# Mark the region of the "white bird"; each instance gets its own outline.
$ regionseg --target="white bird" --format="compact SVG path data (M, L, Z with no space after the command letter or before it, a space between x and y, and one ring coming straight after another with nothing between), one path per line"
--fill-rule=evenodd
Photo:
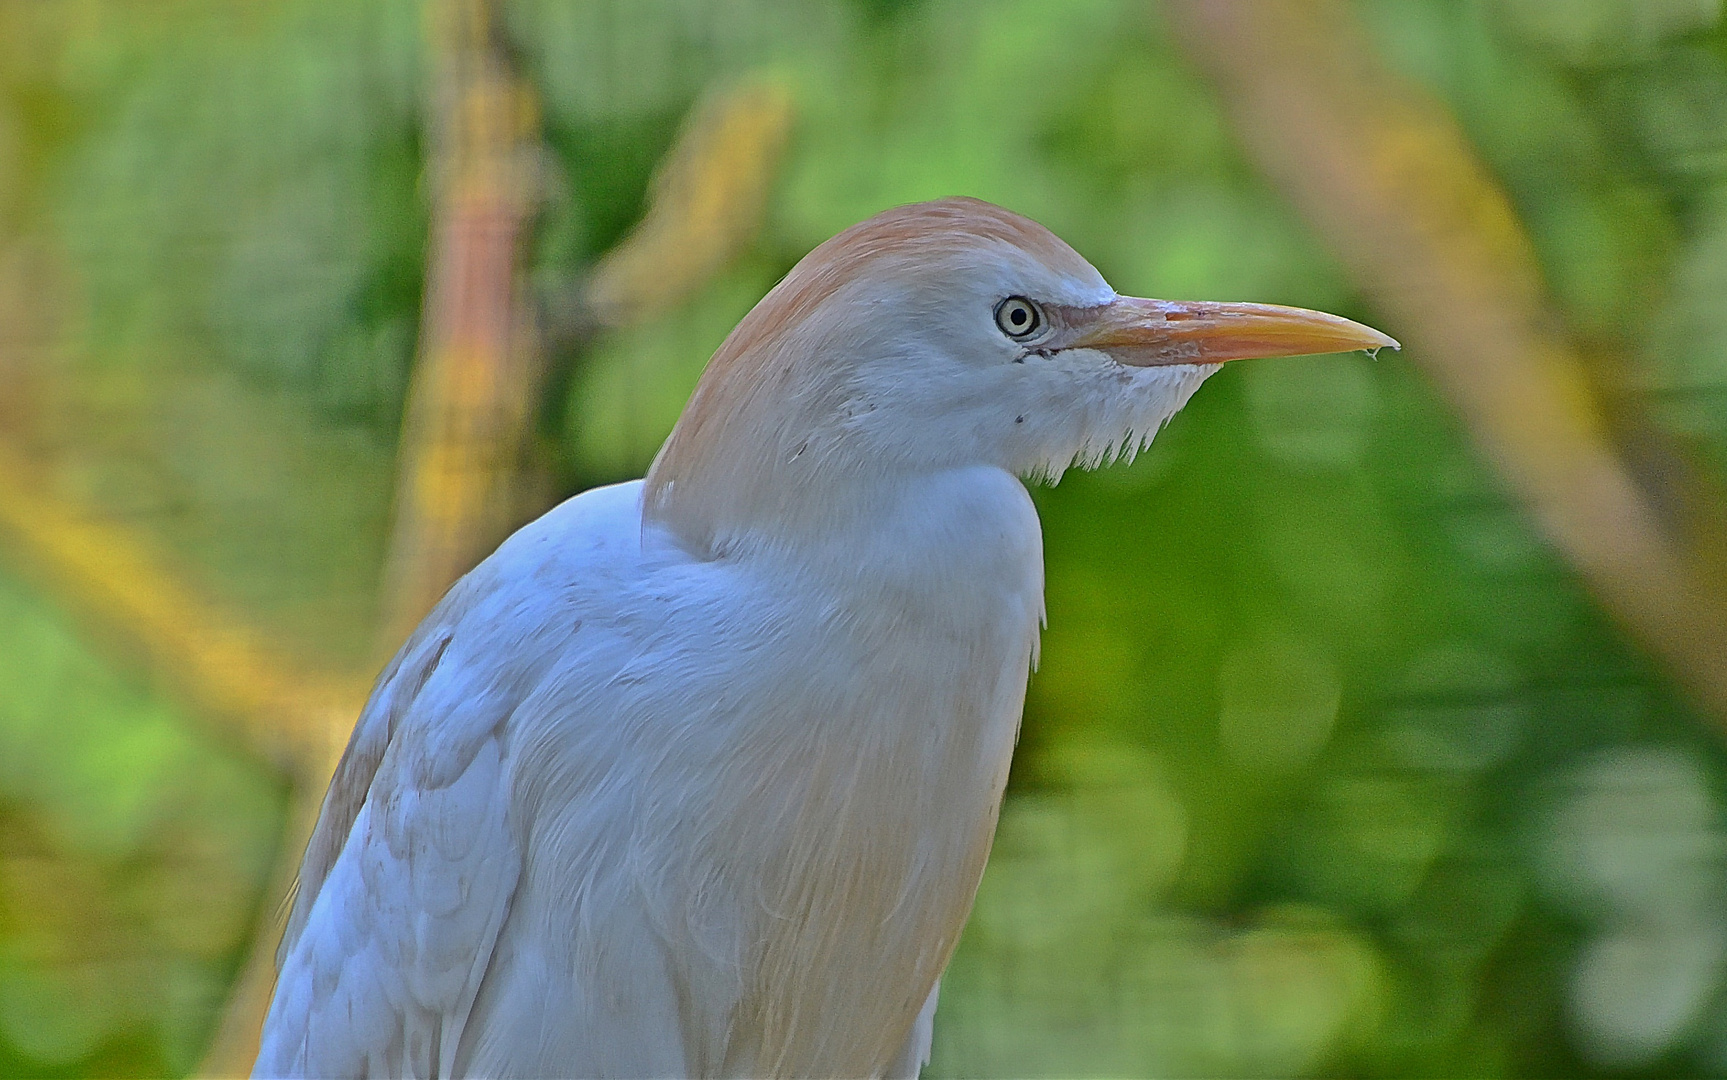
M1118 296L1088 262L1039 224L976 199L949 199L887 210L815 248L741 322L716 353L646 479L582 493L519 531L450 591L381 676L334 777L301 870L255 1073L260 1076L915 1076L929 1054L937 984L969 912L991 842L1044 608L1041 527L1022 481L1139 450L1223 360L1395 346L1389 336L1333 315L1268 305L1165 302Z

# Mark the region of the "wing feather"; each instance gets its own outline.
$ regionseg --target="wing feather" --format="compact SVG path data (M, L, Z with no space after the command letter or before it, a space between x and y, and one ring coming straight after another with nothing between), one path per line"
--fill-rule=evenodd
M520 759L526 731L563 723L568 711L544 700L553 675L581 686L605 685L592 653L608 639L607 674L619 642L582 628L608 557L640 557L639 484L587 492L520 531L451 590L380 677L337 768L302 865L299 887L278 956L278 980L254 1072L261 1076L448 1076L456 1073L464 1044L485 1041L487 1020L473 1015L476 997L497 968L544 967L539 956L498 957L499 941L519 903L526 841L536 810L523 804L522 789L537 790ZM602 988L572 984L576 972L546 973L540 984L604 998ZM579 792L565 789L563 798L580 803Z
M447 627L432 627L429 619L427 626L413 636L381 674L357 722L328 789L295 884L295 899L276 958L278 971L300 935L322 883L342 849L363 804L396 727L441 659L450 639Z
M328 793L302 868L300 887L278 957L278 988L263 1034L256 1073L262 1076L449 1075L462 1032L517 885L522 858L509 821L509 763L502 736L513 702L483 665L462 662L455 616L474 589L455 591L384 673L359 721Z

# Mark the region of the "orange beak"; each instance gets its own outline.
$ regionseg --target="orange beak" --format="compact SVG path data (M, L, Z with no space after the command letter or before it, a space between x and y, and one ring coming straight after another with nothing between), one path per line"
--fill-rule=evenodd
M1084 348L1105 352L1120 363L1133 366L1155 366L1220 363L1233 360L1401 347L1396 340L1365 325L1334 315L1300 308L1251 303L1179 302L1124 297L1094 308L1064 308L1051 314L1059 329L1051 345L1057 349Z

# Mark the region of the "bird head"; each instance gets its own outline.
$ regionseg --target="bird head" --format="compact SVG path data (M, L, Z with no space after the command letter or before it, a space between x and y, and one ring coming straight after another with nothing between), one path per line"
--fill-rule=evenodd
M1091 264L1042 225L979 199L951 198L888 209L815 248L743 319L716 352L647 477L644 511L698 550L717 554L754 539L772 543L844 526L910 475L970 466L994 466L1032 479L1054 479L1072 465L1088 466L1141 449L1220 364L1235 359L1397 347L1393 338L1336 315L1275 305L1150 300L1118 295Z

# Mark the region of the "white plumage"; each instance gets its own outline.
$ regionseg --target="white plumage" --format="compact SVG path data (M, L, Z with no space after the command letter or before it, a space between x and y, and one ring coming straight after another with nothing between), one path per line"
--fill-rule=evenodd
M1119 298L1086 262L1037 224L972 199L889 210L821 246L756 307L721 348L648 479L583 493L521 530L451 590L380 679L334 779L302 870L256 1070L259 1076L913 1076L928 1057L937 985L969 910L993 833L1042 612L1041 532L1020 475L1056 476L1071 463L1137 449L1223 359L1391 344L1383 335L1329 315L1254 306L1184 305Z

